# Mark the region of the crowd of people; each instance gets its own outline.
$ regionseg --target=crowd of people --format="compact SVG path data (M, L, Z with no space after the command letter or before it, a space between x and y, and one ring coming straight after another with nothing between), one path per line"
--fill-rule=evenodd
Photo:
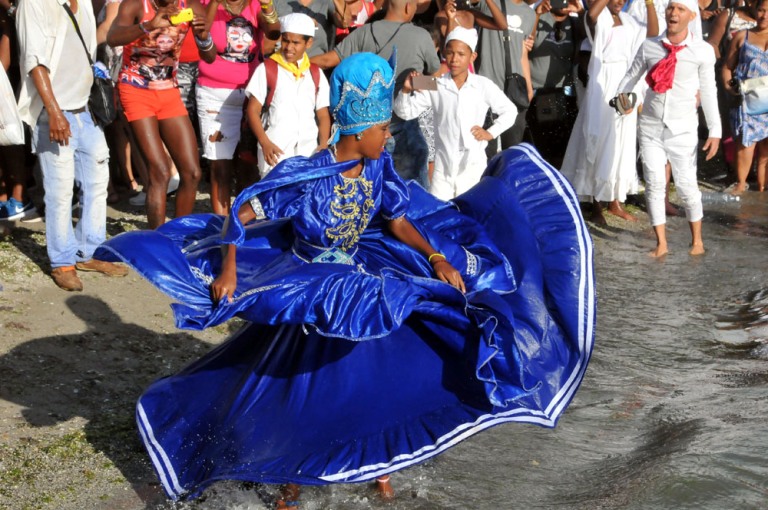
M29 220L45 215L48 251L55 282L69 291L82 288L75 269L124 274L123 269L91 261L93 250L104 238L104 205L126 199L132 206L145 207L150 229L167 221L167 198L175 194L174 216L192 214L202 179L209 181L212 212L226 216L234 194L267 175L277 163L293 156L309 156L328 146L333 120L328 110L329 72L352 54L370 52L397 60L394 113L387 145L400 177L416 180L441 199L452 199L476 184L491 155L525 140L533 143L545 158L568 177L579 195L594 201L594 221L605 222L602 207L628 221L636 219L621 206L628 194L638 193L638 120L648 89L645 71L634 80L634 111L621 115L610 105L645 39L668 34L669 1L663 0L566 0L480 0L472 3L461 0L115 0L69 3L73 18L56 2L44 0L4 0L0 15L0 59L17 94L19 115L30 129L27 144L1 147L0 220ZM731 5L715 0L705 5L689 2L691 38L711 43L712 74L718 85L714 104L709 100L710 76L703 76L693 111L700 103L710 135L698 138L723 138L722 150L734 167L732 193L744 193L751 169L756 168L758 189L763 190L768 159L768 114L759 105L767 87L757 82L768 74L766 9L760 0ZM92 75L88 52L114 80L118 117L107 126L95 125L87 107ZM679 192L684 178L669 158L664 173L666 190L673 174ZM27 188L36 182L45 189L44 203L33 204ZM73 228L71 203L81 203L81 218ZM688 108L684 115L688 128L698 123ZM675 212L667 200L665 211Z

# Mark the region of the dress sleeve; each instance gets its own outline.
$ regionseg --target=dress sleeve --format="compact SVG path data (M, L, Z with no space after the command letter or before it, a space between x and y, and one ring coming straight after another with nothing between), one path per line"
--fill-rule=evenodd
M408 209L410 201L410 194L406 184L395 171L391 155L388 153L384 152L379 160L382 165L382 183L381 214L385 219L390 220L404 216Z
M257 219L276 219L290 217L294 216L301 211L305 199L310 189L316 181L302 181L291 185L285 186L262 192L250 198L249 202L257 215Z

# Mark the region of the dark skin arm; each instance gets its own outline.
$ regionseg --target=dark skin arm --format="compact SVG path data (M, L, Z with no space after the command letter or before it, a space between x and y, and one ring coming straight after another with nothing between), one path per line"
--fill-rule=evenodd
M741 31L736 33L729 46L724 61L724 65L722 66L721 75L725 91L731 95L738 96L739 92L730 84L733 77L733 73L738 65L740 49L744 43L746 31Z
M222 272L211 285L211 296L214 302L218 302L225 297L231 302L237 285L236 268L236 245L223 245ZM387 222L388 228L394 237L418 251L427 258L437 252L421 235L404 216ZM455 287L463 293L467 290L459 272L443 257L434 257L431 263L436 278ZM238 211L238 217L243 225L257 218L249 203L245 203ZM228 227L228 220L223 227L225 232Z
M222 268L221 273L210 286L211 297L216 304L225 297L231 302L237 286L236 265L236 245L222 245ZM245 203L240 208L238 212L238 217L241 223L244 225L256 219L256 215L249 203ZM226 233L229 225L229 218L224 225L223 229Z
M476 9L472 9L471 11L475 18L475 24L479 27L494 30L508 30L508 25L507 20L503 13L494 0L486 0L486 4L491 12L491 16L489 16Z
M717 59L721 59L720 44L726 32L727 28L728 19L731 15L727 9L718 14L712 26L707 42L712 45ZM737 17L737 14L733 15Z
M273 48L275 42L279 40L281 27L279 20L274 23L268 23L265 16L272 13L276 8L272 2L268 4L264 4L258 16L258 24L266 40L270 41ZM250 0L254 2L258 0Z
M427 258L431 255L437 252L404 216L387 222L388 229L397 239L418 251ZM436 277L440 280L453 286L460 290L462 293L466 292L466 288L460 273L443 257L433 257L431 264Z
M318 55L311 57L310 61L319 67L324 70L337 66L341 61L341 60L338 54L335 50L331 50L321 55Z
M145 33L140 25L140 21L143 14L143 8L141 0L123 0L120 5L117 16L112 24L106 38L106 42L113 47L123 46L142 37ZM168 27L172 25L169 18L179 11L178 6L174 3L166 5L158 1L158 8L154 17L143 23L143 28L150 32L154 30ZM206 18L206 12L198 0L190 0L187 5L194 11L194 17L190 24L190 29L197 38L204 40L209 37L208 24ZM212 63L216 56L216 45L205 51L200 51L200 56L206 63Z
M265 162L271 166L273 166L278 162L279 158L284 152L270 140L263 126L261 118L263 106L257 99L251 97L248 103L247 110L248 122L251 129L262 148Z
M594 38L596 24L600 14L606 7L608 3L608 0L596 0L590 4L586 16L586 23L591 34Z
M49 117L49 138L51 142L55 142L61 145L68 145L68 141L71 136L70 125L54 96L50 80L49 71L45 66L38 65L29 73L42 100Z
M318 146L316 150L319 151L328 147L328 141L330 137L331 123L329 109L327 108L322 108L316 111L316 114L318 126Z
M7 72L11 64L11 45L9 35L11 28L11 24L7 15L3 11L0 15L0 30L2 31L2 35L0 38L0 61Z

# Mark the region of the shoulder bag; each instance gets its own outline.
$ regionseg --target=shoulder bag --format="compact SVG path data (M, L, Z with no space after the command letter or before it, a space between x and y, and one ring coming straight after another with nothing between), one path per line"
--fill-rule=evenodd
M99 70L95 65L88 50L77 21L70 7L66 3L62 5L71 19L82 44L94 75L94 80L91 89L88 104L88 108L96 123L103 127L114 121L116 117L116 110L114 98L114 85L108 74Z
M504 49L505 61L505 70L504 91L508 98L514 103L518 110L527 109L530 104L528 93L527 83L525 79L522 75L512 72L512 67L511 56L509 46L509 37L507 30L500 37ZM507 16L507 11L506 0L499 0L501 4L501 9L505 19Z

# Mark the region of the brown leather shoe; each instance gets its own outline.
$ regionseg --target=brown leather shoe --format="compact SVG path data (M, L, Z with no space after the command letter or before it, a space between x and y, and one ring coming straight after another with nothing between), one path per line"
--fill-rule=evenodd
M91 259L91 260L76 263L76 268L81 271L90 272L98 272L113 277L125 277L128 273L128 268L124 266L100 260Z
M52 278L56 285L62 289L68 291L83 291L83 285L77 274L74 266L64 266L55 268L51 272Z

